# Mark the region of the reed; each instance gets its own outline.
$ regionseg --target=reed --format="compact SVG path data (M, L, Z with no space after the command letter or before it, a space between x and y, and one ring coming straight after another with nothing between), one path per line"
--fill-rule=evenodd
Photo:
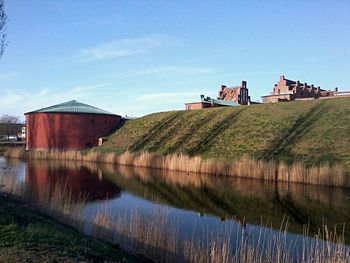
M146 152L137 153L125 152L121 154L109 153L103 153L95 151L90 151L85 154L79 151L69 150L36 150L26 152L22 149L11 149L4 154L7 156L18 158L40 159L47 160L63 160L110 163L115 164L162 169L200 174L200 173L224 176L233 176L272 181L279 181L330 186L337 187L350 187L350 174L338 165L334 165L324 164L318 167L306 167L303 163L299 162L289 165L282 162L277 164L272 161L266 161L243 158L239 160L228 162L201 158L197 156L193 157L181 154L175 155L159 155Z
M8 176L0 175L0 194L4 195L27 204L32 207L64 224L72 225L73 226L80 231L83 229L84 223L84 219L82 209L86 201L87 197L75 193L73 195L72 191L67 190L66 182L60 181L57 182L50 187L47 187L43 192L37 192L26 185L18 181L12 176Z

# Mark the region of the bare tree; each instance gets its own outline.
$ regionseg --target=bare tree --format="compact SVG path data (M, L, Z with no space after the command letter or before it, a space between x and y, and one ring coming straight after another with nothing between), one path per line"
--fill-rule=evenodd
M0 58L1 58L7 45L6 36L6 25L8 20L7 17L6 12L5 14L4 0L0 0Z
M16 135L20 128L20 121L19 117L13 116L6 114L5 114L0 117L0 134L7 135L7 139L10 140L10 135Z

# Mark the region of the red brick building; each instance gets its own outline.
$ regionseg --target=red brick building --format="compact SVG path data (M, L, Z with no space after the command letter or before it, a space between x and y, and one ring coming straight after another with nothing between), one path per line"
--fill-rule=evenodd
M320 88L320 86L314 86L313 84L309 85L307 83L303 83L299 81L295 81L287 79L282 75L277 83L274 85L273 90L271 95L262 96L263 103L280 102L286 101L303 100L309 100L327 98L331 98L342 97L350 95L350 92L339 92L337 88L333 90L325 90Z
M247 82L242 80L241 85L233 87L228 87L225 85L221 85L218 95L216 99L208 97L201 95L201 101L197 102L185 103L185 109L188 110L200 109L218 107L229 107L242 105L246 105L250 104L250 97L248 93Z
M220 100L231 101L235 102L241 105L245 105L249 104L250 100L250 97L248 93L247 82L242 80L241 85L233 87L228 87L225 85L221 85L218 95L218 99Z
M89 105L74 100L68 102L26 113L26 149L81 149L90 148L98 145L98 138L107 135L113 129L117 127L121 120L121 116L117 115Z

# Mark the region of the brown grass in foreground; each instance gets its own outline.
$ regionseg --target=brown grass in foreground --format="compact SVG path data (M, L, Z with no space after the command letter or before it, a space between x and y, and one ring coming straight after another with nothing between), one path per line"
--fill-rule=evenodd
M345 246L343 235L337 235L335 231L329 231L327 227L323 228L315 239L306 238L302 239L301 249L296 250L297 242L288 241L286 233L288 223L282 223L283 227L280 232L269 232L269 228L261 228L257 238L250 235L250 233L244 234L246 230L239 228L235 234L233 227L222 226L217 233L207 233L206 238L200 239L193 233L193 240L180 240L178 234L180 224L170 220L166 212L156 211L147 215L137 211L127 214L120 211L116 213L103 206L91 219L84 217L84 198L72 199L72 195L67 191L64 183L58 183L53 187L41 194L34 193L25 185L15 180L13 176L0 176L0 193L25 202L59 221L72 226L81 231L86 230L86 226L91 225L91 231L86 233L94 237L112 242L131 252L141 254L161 262L202 262L221 263L250 262L254 263L271 262L313 262L318 263L329 262L346 263L350 255L349 248ZM232 237L237 240L236 245L232 246Z
M109 153L102 153L91 151L85 154L79 151L68 150L64 151L58 150L38 150L26 152L24 149L11 149L4 154L7 156L17 158L22 158L52 160L65 160L110 163L124 165L162 169L185 172L209 174L225 176L234 176L246 178L275 181L321 185L341 187L350 187L350 174L336 164L332 166L327 164L317 167L306 168L304 164L297 162L291 165L287 165L284 163L277 164L273 162L269 162L245 158L240 160L229 162L204 159L200 157L190 157L186 155L169 155L163 156L144 152L139 154L127 152L121 154Z

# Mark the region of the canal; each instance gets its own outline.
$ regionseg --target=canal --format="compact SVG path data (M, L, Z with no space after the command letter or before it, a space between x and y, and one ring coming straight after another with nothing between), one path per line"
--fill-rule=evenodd
M236 246L239 239L243 236L254 240L260 238L262 233L267 236L277 233L286 233L288 242L292 242L296 248L305 238L310 239L318 234L318 230L327 225L328 229L332 229L336 226L339 232L344 233L345 241L350 241L350 228L344 227L350 224L350 191L346 189L296 184L289 184L234 178L229 178L134 167L89 163L8 159L0 156L0 178L11 178L19 185L23 185L39 198L41 194L58 182L63 182L74 198L84 197L86 201L83 210L84 215L91 223L100 210L108 211L112 221L122 214L129 217L136 213L140 214L145 218L153 216L160 213L176 225L177 238L181 240L205 239L209 240L214 236L230 233L231 245ZM83 227L86 234L90 234L91 227L88 223Z

